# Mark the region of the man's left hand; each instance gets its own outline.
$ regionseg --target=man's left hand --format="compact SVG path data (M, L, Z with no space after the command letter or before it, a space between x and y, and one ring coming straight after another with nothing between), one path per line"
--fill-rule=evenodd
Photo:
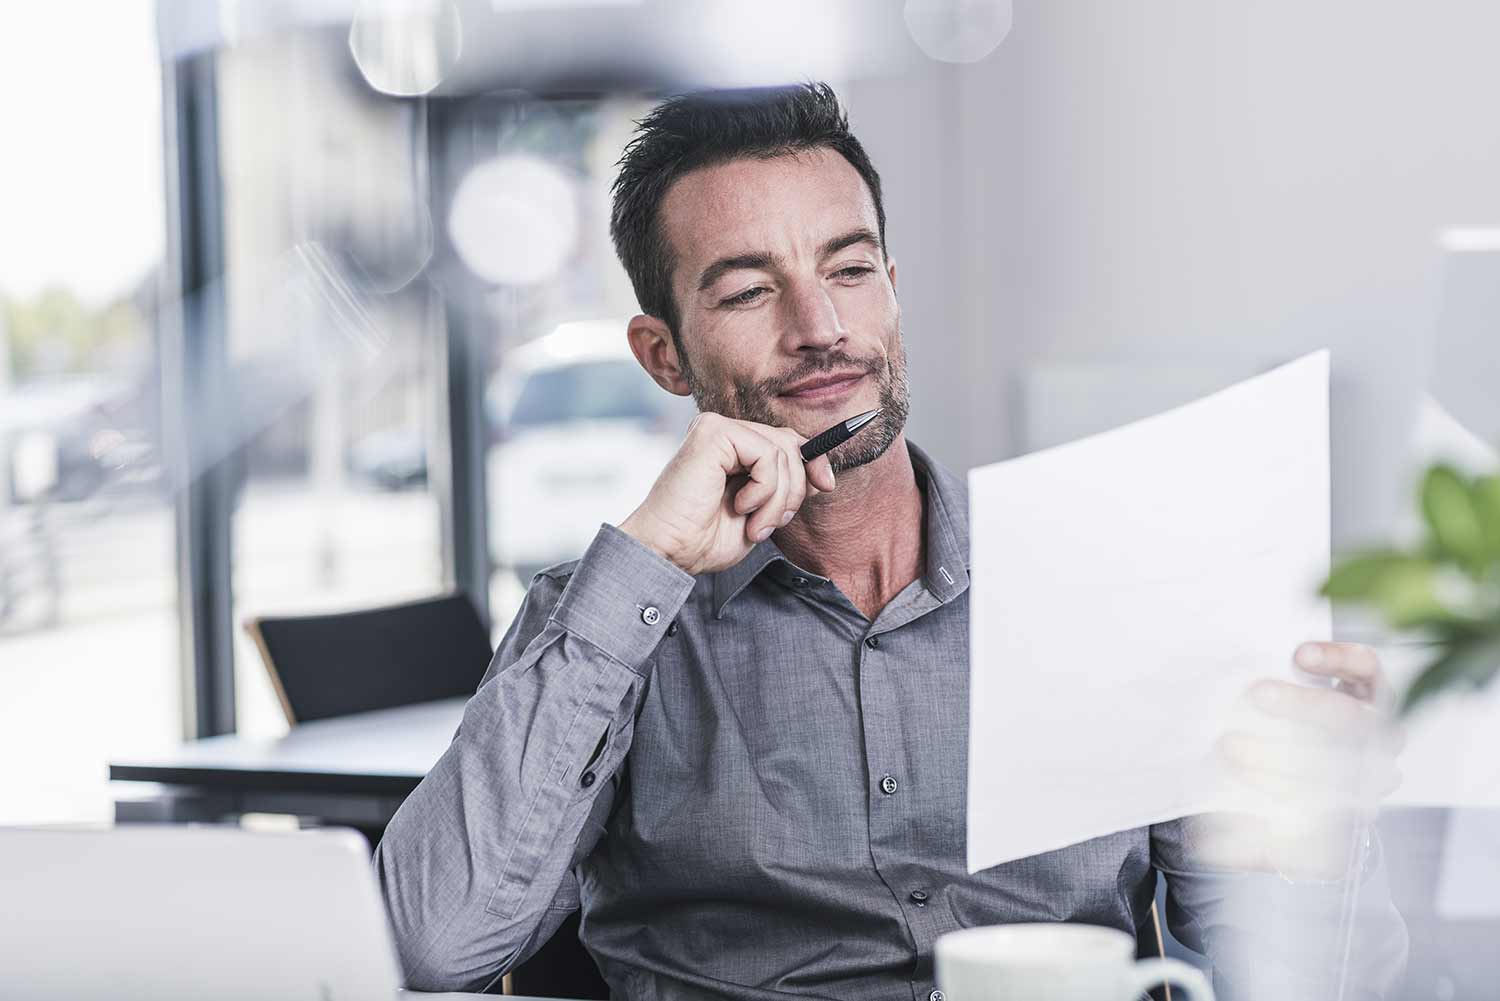
M1370 647L1354 643L1310 642L1297 647L1293 662L1306 673L1332 681L1331 687L1268 679L1256 682L1245 694L1255 723L1223 735L1217 748L1231 775L1251 788L1263 807L1252 817L1233 821L1231 839L1221 841L1241 863L1253 856L1253 867L1271 869L1291 878L1338 879L1350 868L1349 851L1361 843L1363 831L1381 800L1399 785L1397 759L1403 738L1389 717L1390 688L1376 653Z

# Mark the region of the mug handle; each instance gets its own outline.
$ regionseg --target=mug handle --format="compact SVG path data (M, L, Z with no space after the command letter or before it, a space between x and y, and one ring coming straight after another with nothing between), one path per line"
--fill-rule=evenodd
M1208 980L1196 967L1176 959L1166 958L1147 958L1137 962L1127 977L1128 992L1123 995L1124 1001L1138 1001L1147 991L1164 982L1186 991L1184 995L1173 994L1174 1001L1181 997L1183 1001L1214 1001L1214 993Z

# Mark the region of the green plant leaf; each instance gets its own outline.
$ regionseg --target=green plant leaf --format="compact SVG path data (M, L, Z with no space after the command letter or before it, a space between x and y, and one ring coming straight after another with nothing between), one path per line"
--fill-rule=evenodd
M1408 561L1392 567L1381 574L1371 598L1391 625L1400 629L1408 629L1433 622L1451 619L1453 614L1438 597L1436 585L1438 567L1426 561Z
M1397 568L1413 563L1427 563L1426 558L1392 550L1378 550L1351 556L1339 561L1320 590L1321 595L1340 601L1367 601L1373 598L1384 576Z
M1500 630L1476 636L1451 646L1435 661L1421 672L1406 690L1401 701L1400 714L1405 715L1421 702L1444 690L1462 685L1472 688L1482 687L1490 682L1500 669Z
M1444 554L1471 571L1483 567L1485 552L1484 535L1474 498L1463 476L1449 466L1440 463L1427 470L1421 490L1422 509L1432 538Z
M1493 562L1500 562L1500 475L1488 475L1476 478L1471 487L1471 498L1480 523L1486 557Z

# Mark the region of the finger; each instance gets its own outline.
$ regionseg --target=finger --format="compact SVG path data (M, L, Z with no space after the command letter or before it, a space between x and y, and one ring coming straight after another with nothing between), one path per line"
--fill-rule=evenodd
M788 488L786 500L786 507L781 516L778 527L786 525L795 515L804 502L808 493L809 486L804 466L794 444L788 449L786 469Z
M819 493L834 490L835 479L830 460L826 454L808 463L802 459L800 448L809 439L792 428L767 425L746 421L739 421L746 427L782 442L786 448L794 469L800 469L806 482L805 493Z
M787 523L804 502L809 486L799 449L803 439L794 429L752 424L752 428L764 434L783 448L787 461L785 468L789 483L789 491L787 499L787 510L783 512L778 527Z
M732 506L735 513L741 516L747 516L763 508L773 497L777 486L775 454L768 453L762 464L758 467L756 475L746 480L735 494Z
M1310 642L1300 645L1293 656L1297 667L1317 675L1335 678L1354 687L1352 695L1369 702L1380 692L1386 682L1378 657L1373 649L1363 644L1334 642Z
M1355 808L1370 808L1393 793L1401 785L1402 775L1397 767L1382 763L1336 783L1314 783L1301 776L1257 768L1233 767L1231 772L1236 781L1271 797L1273 802L1283 807L1298 806L1308 809L1324 809L1332 807Z
M793 429L783 427L782 432L792 466L804 484L804 494L825 492L833 489L834 479L830 461L826 454L809 463L802 459L801 447L808 439Z
M1314 802L1326 802L1348 798L1365 799L1384 793L1391 787L1390 776L1397 774L1394 757L1376 749L1335 748L1310 742L1268 738L1235 730L1220 737L1215 751L1236 777L1256 787Z
M1271 716L1313 728L1325 735L1347 743L1366 741L1381 729L1385 721L1383 715L1367 704L1344 692L1275 680L1262 680L1249 688L1249 698L1256 707Z
M787 509L787 499L790 488L790 475L788 469L788 461L784 451L778 448L775 456L776 472L776 482L772 497L753 514L746 524L746 537L753 542L763 542L776 529L782 524L782 515Z
M787 450L790 467L799 493L795 497L794 509L799 509L808 495L823 492L823 488L811 478L809 464L802 459L800 448L807 439L793 429L783 428L781 438Z
M748 480L736 493L732 507L737 514L744 515L760 508L773 496L777 482L777 462L782 450L775 442L733 421L723 420L716 424L714 441L720 465L726 477L742 473L748 476Z
M835 478L829 455L825 454L804 465L809 482L820 492L832 492L835 488Z

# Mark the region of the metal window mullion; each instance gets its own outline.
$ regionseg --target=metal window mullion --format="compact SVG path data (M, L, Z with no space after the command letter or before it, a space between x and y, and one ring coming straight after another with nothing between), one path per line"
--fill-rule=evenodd
M216 55L208 50L163 63L164 134L167 196L166 302L179 302L177 310L163 309L159 320L163 453L173 473L183 732L188 739L233 732L236 726L232 611L231 526L235 487L231 425L232 413L225 318L223 220L217 118Z
M476 307L472 285L464 280L443 281L439 355L444 387L439 439L433 452L431 487L438 493L446 544L445 565L451 572L454 586L469 596L487 627L490 622L489 595L490 565L485 468L488 433L484 412L485 383L488 367L488 340L475 324ZM448 99L430 99L428 106L429 193L431 214L435 222L447 219L457 178L452 173L465 158L454 155L463 138L454 127L456 103ZM436 226L437 251L434 260L440 274L460 274L443 226Z

